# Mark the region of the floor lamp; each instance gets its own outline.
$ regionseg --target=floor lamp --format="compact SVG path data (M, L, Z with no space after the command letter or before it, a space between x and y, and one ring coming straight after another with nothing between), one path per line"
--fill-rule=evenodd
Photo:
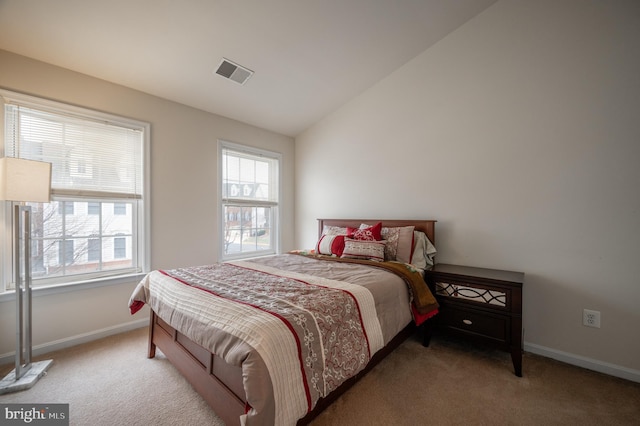
M13 221L14 239L14 271L16 294L16 346L15 369L0 381L0 394L29 389L43 376L51 364L52 360L31 362L32 347L31 300L31 267L30 262L31 252L31 206L27 206L25 202L49 202L51 190L51 164L44 162L5 157L0 159L0 200L18 202L14 207Z

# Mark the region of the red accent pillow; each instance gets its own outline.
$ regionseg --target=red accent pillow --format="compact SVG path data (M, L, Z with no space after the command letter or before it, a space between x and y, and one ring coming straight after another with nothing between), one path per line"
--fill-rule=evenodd
M316 252L320 254L329 255L335 255L339 257L342 256L345 246L345 235L322 235L318 242L316 246Z
M357 240L378 241L382 240L381 232L382 230L382 222L380 222L375 225L365 228L347 228L348 234L349 237Z

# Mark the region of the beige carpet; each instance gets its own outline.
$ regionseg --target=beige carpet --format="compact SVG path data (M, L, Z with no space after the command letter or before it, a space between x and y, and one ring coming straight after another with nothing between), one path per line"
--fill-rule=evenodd
M435 336L430 348L422 348L417 335L407 341L316 419L315 425L640 425L640 384L592 372L526 353L523 363L523 378L517 378L513 373L509 355L449 338ZM161 354L154 359L146 359L147 330L141 329L50 354L54 361L47 376L41 379L33 389L0 397L0 403L20 402L37 403L70 403L70 425L222 425L217 417ZM4 365L0 372L3 377L12 367Z

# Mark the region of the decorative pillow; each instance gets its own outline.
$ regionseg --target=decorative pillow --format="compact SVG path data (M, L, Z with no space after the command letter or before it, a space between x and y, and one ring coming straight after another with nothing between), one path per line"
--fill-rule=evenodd
M322 235L319 240L316 246L316 251L318 254L331 255L341 256L343 252L345 245L345 235Z
M434 257L436 253L436 249L424 232L414 231L415 246L412 255L411 261L410 263L419 269L424 269L428 266L432 266L434 263Z
M324 225L322 234L325 235L347 235L349 230L345 227L332 226Z
M381 232L382 228L382 223L380 222L375 225L371 226L366 224L365 227L360 226L360 228L347 228L349 237L357 240L378 241L382 240Z
M345 241L345 246L341 258L349 258L370 260L377 261L384 261L384 249L385 243L382 241L360 240L346 238Z
M405 226L403 227L383 227L381 233L382 239L387 241L385 248L385 260L390 261L397 261L406 263L410 263L414 240L414 226Z

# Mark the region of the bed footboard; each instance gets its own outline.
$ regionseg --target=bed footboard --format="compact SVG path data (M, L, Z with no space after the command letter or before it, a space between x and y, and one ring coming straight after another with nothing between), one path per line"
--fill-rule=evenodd
M223 359L196 344L174 329L151 311L149 338L149 350L148 354L150 358L155 356L156 345L176 368L205 400L226 425L239 425L240 416L245 413L245 395L242 383L242 368L227 364Z
M229 365L221 358L193 342L165 322L151 310L149 337L149 347L148 358L154 358L156 345L168 359L193 387L207 402L226 425L240 425L240 416L245 413L246 399L242 379L242 371L240 367ZM405 340L415 332L416 328L415 323L411 323L398 334L392 341L374 355L365 369L344 383L331 393L318 401L315 408L304 417L298 421L298 425L308 424L328 406L347 390Z

